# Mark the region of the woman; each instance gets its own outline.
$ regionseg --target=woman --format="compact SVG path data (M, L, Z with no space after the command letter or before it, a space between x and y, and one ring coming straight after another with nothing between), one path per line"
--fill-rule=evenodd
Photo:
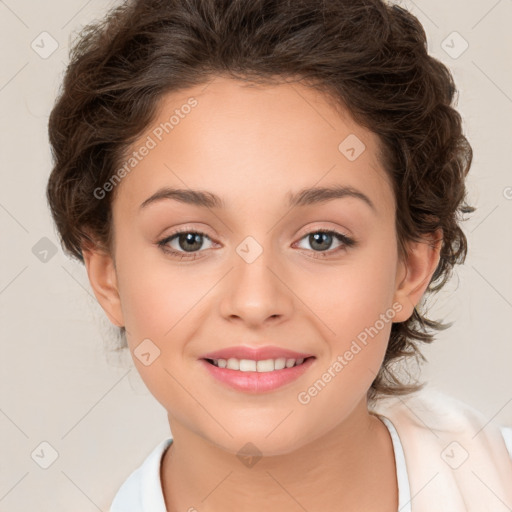
M456 89L447 67L427 54L425 33L417 19L403 9L377 0L227 1L195 0L181 1L131 1L113 10L104 20L85 29L75 48L48 128L56 162L48 186L48 199L66 250L85 264L93 291L111 322L120 327L141 378L167 412L172 436L162 441L117 492L110 511L247 510L414 510L508 510L512 505L512 462L506 442L512 431L490 423L466 405L421 388L422 384L402 382L397 362L421 355L419 347L448 325L427 318L420 300L443 287L455 264L464 262L467 245L458 214L475 210L463 201L472 152L452 103Z

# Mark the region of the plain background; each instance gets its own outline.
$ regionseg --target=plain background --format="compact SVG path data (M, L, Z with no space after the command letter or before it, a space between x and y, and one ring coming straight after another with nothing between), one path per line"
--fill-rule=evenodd
M1 230L0 301L1 350L0 401L0 511L53 510L106 511L119 486L169 432L165 409L148 393L129 358L119 359L108 348L114 333L92 294L84 267L63 255L46 203L45 188L51 166L46 124L65 68L70 39L85 23L102 16L113 3L102 0L51 0L39 2L0 0L0 36L2 57L0 70L1 154L0 221ZM512 426L512 337L509 323L512 313L512 71L510 65L512 0L418 0L401 3L419 18L428 34L429 52L449 66L459 90L458 107L475 154L469 181L469 200L478 210L464 226L471 249L465 265L457 268L449 285L432 303L432 316L455 322L453 327L438 336L437 342L423 350L430 363L422 369L421 379L479 409L490 420ZM40 33L47 31L59 47L45 59L40 53L51 50L51 38Z

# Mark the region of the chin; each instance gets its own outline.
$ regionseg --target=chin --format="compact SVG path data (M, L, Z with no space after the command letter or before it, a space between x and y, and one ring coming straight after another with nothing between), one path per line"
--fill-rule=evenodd
M223 436L223 439L213 438L209 440L219 448L227 452L242 458L246 456L251 457L269 457L290 454L298 450L311 441L306 434L288 430L283 428L280 432L278 427L274 432L265 425L265 428L246 428L238 432L230 431L233 437Z

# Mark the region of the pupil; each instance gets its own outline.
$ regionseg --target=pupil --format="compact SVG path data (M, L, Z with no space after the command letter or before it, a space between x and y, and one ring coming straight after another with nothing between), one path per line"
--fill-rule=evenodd
M316 244L323 242L328 241L328 246L330 246L332 241L332 235L328 233L325 233L321 232L319 233L315 233L309 236L313 239L309 241L311 245L314 249ZM328 249L330 247L323 247L321 246L316 248L321 251Z
M181 234L179 238L180 247L186 251L192 252L200 248L202 244L202 235L198 234L191 233ZM186 241L185 246L181 243Z

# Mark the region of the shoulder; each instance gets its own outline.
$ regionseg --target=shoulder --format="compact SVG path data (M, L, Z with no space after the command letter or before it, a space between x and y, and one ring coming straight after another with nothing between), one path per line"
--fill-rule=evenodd
M436 389L431 387L427 387L417 392L409 395L384 398L375 404L372 409L379 414L386 416L400 428L416 433L427 431L431 433L443 433L457 435L467 434L470 438L493 439L501 448L505 448L512 459L512 426L499 426L486 417L478 410L466 403Z
M432 388L426 388L409 395L384 398L368 409L387 418L394 424L403 448L415 512L427 512L433 510L468 511L467 504L471 503L475 510L512 511L512 428L498 425L470 405Z
M166 512L161 484L160 475L160 467L162 456L172 442L172 438L166 438L159 443L151 452L140 466L131 473L118 490L112 502L109 512L139 512L147 510L154 512Z

